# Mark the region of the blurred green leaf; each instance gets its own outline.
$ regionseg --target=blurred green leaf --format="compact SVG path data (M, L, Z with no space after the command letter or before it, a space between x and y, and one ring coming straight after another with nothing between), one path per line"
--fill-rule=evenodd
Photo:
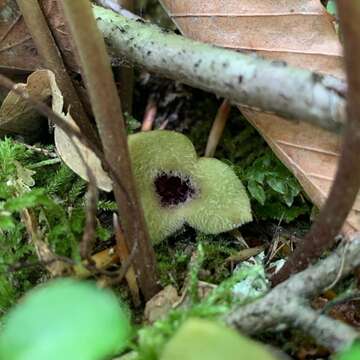
M165 347L160 360L235 360L233 359L244 360L252 359L261 360L275 360L271 353L266 350L261 344L241 335L235 331L222 325L206 320L193 318L186 321L177 332Z
M114 295L110 291L101 289L91 283L81 282L69 279L59 279L34 289L27 294L24 299L7 314L4 328L0 336L0 358L8 360L94 360L101 360L115 354L126 346L130 332L130 326L128 317Z
M326 10L327 8L328 13L332 15L332 16L336 16L337 12L336 4L336 0L328 0Z
M339 354L335 357L335 360L359 360L360 358L360 341L356 341L351 347L347 349L343 352Z

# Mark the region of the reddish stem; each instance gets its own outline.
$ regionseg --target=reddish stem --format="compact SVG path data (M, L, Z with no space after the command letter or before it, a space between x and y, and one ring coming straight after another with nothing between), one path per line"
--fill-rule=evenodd
M144 116L142 124L141 131L150 131L152 130L155 119L157 112L157 106L155 102L151 99L150 99L147 105Z

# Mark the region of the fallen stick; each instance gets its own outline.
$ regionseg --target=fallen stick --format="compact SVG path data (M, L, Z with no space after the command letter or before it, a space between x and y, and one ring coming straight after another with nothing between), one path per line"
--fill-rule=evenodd
M319 74L303 69L292 67L283 62L266 60L258 56L244 54L188 39L148 23L140 19L135 20L95 5L93 9L97 24L103 35L109 50L116 57L122 57L160 75L170 78L201 89L213 92L238 104L254 109L276 114L291 119L305 120L311 123L333 131L339 131L346 119L345 108L346 82L332 76Z
M359 337L359 333L349 325L333 319L314 310L308 304L311 298L318 295L335 280L349 275L354 269L360 265L360 234L356 234L348 244L341 246L329 256L303 271L294 275L290 278L276 287L261 299L247 305L234 308L224 319L227 324L247 334L254 334L269 330L277 331L283 326L297 328L312 336L318 344L322 345L333 351L338 351L348 346Z

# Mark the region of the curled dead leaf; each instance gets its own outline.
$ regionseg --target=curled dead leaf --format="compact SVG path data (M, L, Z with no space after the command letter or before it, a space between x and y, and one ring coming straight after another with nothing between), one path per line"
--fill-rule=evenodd
M55 143L59 155L68 167L85 180L88 180L86 172L86 167L78 152L80 152L87 165L92 171L96 179L97 186L104 191L112 191L112 183L109 177L102 167L100 159L88 148L84 145L76 138L72 139L62 130L55 126ZM16 134L33 139L38 135L40 127L44 125L44 120L38 113L29 103L11 90L0 107L0 137L9 134ZM48 70L38 70L29 76L26 84L17 84L17 86L26 91L33 98L42 102L50 102L53 111L61 116L74 127L77 127L69 112L66 116L63 112L64 101L60 90L56 82L54 73Z
M9 134L14 134L33 139L37 137L40 129L46 124L46 120L25 100L18 95L14 91L10 91L4 100L0 108L0 137ZM63 100L60 91L56 84L54 75L51 71L45 70L39 70L28 76L26 85L22 83L17 84L17 88L24 90L32 97L38 101L47 102L51 100L53 110L58 113L62 112Z
M95 178L97 187L105 191L110 192L112 189L112 181L102 167L100 159L95 154L95 153L77 139L75 138L70 139L70 137L62 130L59 127L55 126L55 143L58 154L68 167L74 171L78 175L85 180L88 181L86 166L84 164L83 159L92 171ZM78 128L68 112L65 118L67 122L75 128ZM78 152L80 152L83 158L81 158Z

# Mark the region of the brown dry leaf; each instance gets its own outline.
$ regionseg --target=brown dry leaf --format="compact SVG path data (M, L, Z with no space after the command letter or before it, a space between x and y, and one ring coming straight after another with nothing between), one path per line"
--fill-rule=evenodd
M87 169L83 161L84 160L91 170L96 180L97 187L108 192L112 190L112 181L105 171L103 170L100 159L96 156L94 152L77 139L73 137L71 142L70 137L62 130L59 127L55 126L55 143L57 151L62 159L69 168L86 181L88 180ZM65 118L68 123L74 128L78 129L76 124L68 112ZM82 159L79 154L78 150L81 153Z
M318 0L264 0L260 1L248 0L161 0L162 4L183 34L191 38L229 48L246 51L255 51L265 57L282 60L294 65L325 73L343 77L342 62L342 49L332 24L332 20ZM277 155L298 179L315 205L321 207L326 198L335 175L340 148L341 137L302 122L298 123L290 122L275 116L242 109L242 113L259 131ZM346 231L360 230L360 196L357 200L347 220Z
M77 55L73 46L69 31L62 11L59 5L59 0L40 0L41 5L53 35L58 46L60 50L64 61L67 67L72 71L80 73L79 65L79 61L77 61Z
M3 102L0 108L0 136L8 134L16 134L24 136L28 138L33 138L37 136L40 128L44 125L44 120L32 106L25 100L12 91L10 91ZM55 78L53 73L47 70L38 70L29 76L26 84L17 84L17 87L27 91L30 96L39 101L46 102L51 98L53 110L56 112L62 112L63 102L62 96L55 82Z
M28 73L36 70L42 67L42 61L38 53L25 24L24 20L19 11L15 0L0 0L0 72L8 75ZM72 42L67 26L57 0L39 0L39 1L56 42L60 49L64 61L69 70L79 73L80 71L77 59L77 55L73 49ZM113 63L118 65L120 61L116 56L112 58Z
M17 73L33 71L40 67L41 63L34 45L23 21L19 14L18 9L14 0L0 0L0 71L3 73Z
M68 135L59 128L55 126L55 144L59 155L66 165L82 178L88 181L86 167L83 162L84 159L94 174L98 187L105 191L112 191L112 182L107 174L102 168L100 159L87 147L81 143L78 139L71 140ZM0 107L0 137L9 133L14 134L19 134L28 138L34 138L38 133L43 120L27 101L26 101L11 90ZM27 80L27 84L17 84L17 87L27 90L28 94L38 101L46 101L51 99L52 110L67 120L74 128L78 128L68 112L67 116L63 112L63 97L56 83L54 73L48 70L38 70L29 76ZM82 154L83 160L79 155L78 150Z
M0 0L0 72L11 75L32 72L42 67L42 62L40 58L22 17L19 11L15 0ZM60 46L65 61L71 70L79 72L79 68L77 64L75 56L71 47L71 41L61 12L58 7L56 0L39 0L42 6L46 17L53 32L55 39Z
M252 257L257 255L264 251L265 250L265 246L261 245L263 246L258 246L241 250L235 254L228 257L225 261L226 264L231 263L237 263L245 261Z
M144 314L145 321L150 324L152 324L156 321L164 317L174 306L179 300L179 296L177 292L176 288L171 285L168 285L147 302L145 307Z

